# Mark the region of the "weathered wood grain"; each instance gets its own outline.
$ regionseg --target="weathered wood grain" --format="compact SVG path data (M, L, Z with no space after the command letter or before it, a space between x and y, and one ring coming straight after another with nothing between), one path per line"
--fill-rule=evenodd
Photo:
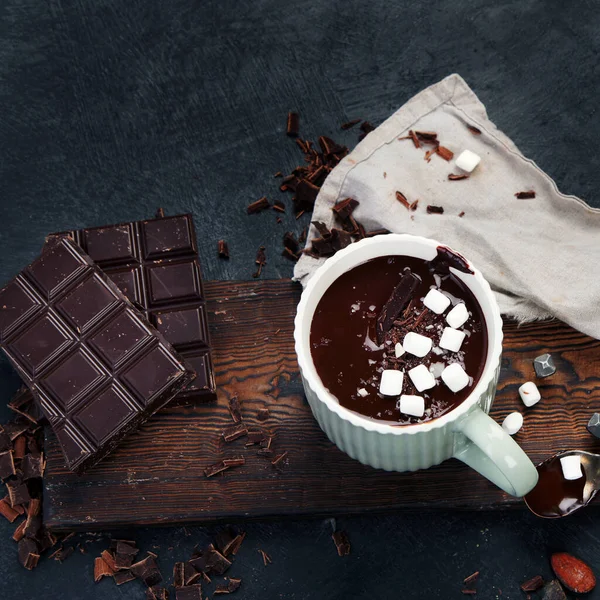
M47 444L48 462L45 493L46 523L56 529L90 529L129 525L180 523L254 517L353 513L397 509L449 507L460 509L500 508L519 505L521 501L508 496L454 459L427 471L399 474L370 469L351 459L335 448L319 429L304 398L293 347L293 320L300 288L287 279L255 282L207 282L207 288L219 394L217 404L169 406L149 421L141 431L131 436L114 454L81 478L66 471L56 443L50 436ZM591 411L600 410L600 343L556 321L520 326L505 324L505 346L499 390L492 413L498 419L521 407L516 388L525 380L534 378L532 358L546 351L553 353L559 371L552 377L537 381L544 400L525 414L525 426L516 438L535 463L561 448L600 450L600 444L584 428ZM244 438L225 445L219 433L231 423L226 403L234 393L243 401L242 413L250 425L262 426L275 435L274 451L290 453L278 468L246 446ZM202 470L218 459L245 454L247 465L206 480ZM271 418L264 422L256 421L257 410L268 406Z

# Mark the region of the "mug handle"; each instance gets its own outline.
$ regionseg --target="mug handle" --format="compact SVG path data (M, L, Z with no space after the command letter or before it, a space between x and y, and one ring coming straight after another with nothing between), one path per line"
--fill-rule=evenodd
M478 406L476 408L457 421L454 427L456 433L453 456L471 467L507 493L517 497L522 497L532 490L538 480L538 473L536 468L521 448L490 416Z

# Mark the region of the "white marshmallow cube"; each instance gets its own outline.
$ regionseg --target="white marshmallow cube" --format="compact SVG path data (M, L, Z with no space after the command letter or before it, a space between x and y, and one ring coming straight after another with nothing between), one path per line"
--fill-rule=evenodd
M455 393L461 390L469 384L469 377L460 364L454 363L448 366L442 371L441 378L450 390Z
M437 314L441 314L447 309L450 304L450 299L446 295L435 289L431 289L424 298L423 302L425 306Z
M424 357L429 353L432 347L432 339L414 332L410 332L406 334L402 344L405 351L418 357Z
M447 323L453 328L458 328L462 326L469 318L469 314L464 303L461 302L452 308L447 315L446 318Z
M423 417L425 410L425 402L423 397L415 395L401 395L399 405L400 412L407 415L418 417Z
M479 164L481 159L478 155L473 152L469 150L464 150L457 158L455 162L456 166L460 169L470 174Z
M541 395L535 383L530 380L519 387L518 391L522 401L526 407L530 407L536 404L541 399Z
M416 388L419 392L432 388L436 385L436 381L433 375L425 365L421 364L408 371L408 375Z
M395 357L398 358L402 356L405 352L405 350L402 345L402 344L398 342L398 343L395 344Z
M520 430L523 425L523 417L521 413L517 412L513 412L508 415L504 420L502 424L502 428L511 436L516 434Z
M446 327L443 332L439 343L439 347L449 350L453 352L458 352L461 346L466 335L465 333L456 329L450 327Z
M382 372L379 389L380 393L387 396L395 396L400 395L402 391L404 372L402 371L386 369Z
M575 454L562 457L560 459L561 466L564 478L567 480L576 480L582 478L583 474L581 466L581 459L580 455Z
M365 397L369 395L369 392L364 388L359 388L357 391L357 395L359 395L361 397Z

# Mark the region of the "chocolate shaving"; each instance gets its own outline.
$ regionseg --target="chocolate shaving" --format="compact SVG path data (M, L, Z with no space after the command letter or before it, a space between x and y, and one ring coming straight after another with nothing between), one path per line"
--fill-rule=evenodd
M425 160L428 162L430 162L432 156L437 153L437 148L432 148L434 149L427 150L424 156L424 160Z
M19 516L19 512L15 511L6 500L2 499L0 502L0 514L6 518L10 523L14 522Z
M37 542L34 539L24 538L18 542L18 559L22 566L29 570L31 570L36 567L40 558L39 550Z
M456 181L468 179L470 175L464 174L456 174L452 173L448 175L448 180L452 181Z
M264 196L247 206L247 214L252 215L250 214L255 214L267 209L271 206L267 198Z
M544 586L544 581L542 576L538 575L524 582L520 587L523 592L534 592L540 589Z
M25 528L27 524L27 520L23 520L19 525L14 531L12 537L13 540L17 542L21 540L25 535Z
M274 466L276 466L287 457L288 453L287 451L277 456L271 463Z
M299 133L299 117L298 113L292 112L288 113L287 121L286 134L291 137L297 137Z
M222 432L222 436L225 442L229 443L241 437L246 436L248 432L247 428L245 424L240 422L235 425L231 426L227 428Z
M463 584L468 585L472 583L476 582L477 579L480 573L481 572L477 571L467 577L463 580Z
M306 179L301 179L296 187L296 195L293 199L295 207L297 211L312 210L320 188Z
M410 204L405 196L400 191L396 191L395 194L396 200L400 202L404 207L408 209L410 208Z
M428 205L426 210L428 214L442 214L445 212L444 211L443 207L439 206L432 205Z
M13 443L13 451L14 459L18 460L22 459L25 455L27 447L27 438L23 435L21 435L15 439Z
M274 210L278 212L283 213L285 212L285 206L283 203L283 202L277 200L277 201L274 202L272 207L273 209Z
M237 396L231 396L233 397L229 400L228 407L231 417L234 423L238 424L242 422L241 408L239 400Z
M417 207L418 207L419 199L416 199L415 201L410 204L410 210L412 211L416 211Z
M466 126L469 131L473 134L475 135L479 135L482 133L480 129L472 125L467 123Z
M239 589L241 585L241 578L229 578L227 584L221 584L216 586L214 593L215 595L220 594L228 594L233 593Z
M102 557L96 557L94 564L94 580L97 584L103 577L115 575L113 571Z
M253 278L258 278L262 271L262 269L266 263L266 255L264 246L260 246L258 250L256 255L255 262L258 266L257 271L252 274Z
M363 139L371 132L375 129L375 126L371 124L371 123L367 121L363 121L361 125L360 124L360 129L362 133L359 137L359 142Z
M342 222L347 220L352 214L356 208L359 204L359 202L352 198L347 198L335 204L332 209L333 211Z
M228 245L226 241L222 239L218 241L218 254L220 258L227 259L230 257Z
M346 534L344 531L337 531L332 534L332 538L336 546L337 552L340 557L349 555L351 550L350 543Z
M390 330L395 320L411 299L420 280L411 272L406 272L402 277L378 315L376 328L379 344L383 343L385 334Z
M388 229L382 228L374 230L365 233L365 237L370 238L370 237L374 237L378 235L383 235L391 233Z
M454 155L452 151L445 147L441 145L437 147L437 154L442 158L447 161L453 160L452 159Z
M522 191L515 194L516 199L531 199L536 197L536 193L532 190L527 190L529 191Z
M272 563L272 559L271 558L264 550L260 549L258 549L258 551L261 555L263 562L264 566L268 566L267 565Z
M360 119L355 119L345 123L341 125L341 130L346 130L350 129L356 125L361 122L362 119L358 118Z

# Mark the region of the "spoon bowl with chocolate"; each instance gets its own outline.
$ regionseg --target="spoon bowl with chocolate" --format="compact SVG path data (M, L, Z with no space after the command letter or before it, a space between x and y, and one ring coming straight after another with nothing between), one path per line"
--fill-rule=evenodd
M302 295L295 321L295 345L305 392L314 416L331 441L350 456L372 467L393 471L412 471L433 466L453 457L469 465L509 494L522 497L535 486L539 474L518 444L488 415L495 395L502 348L502 321L494 295L480 272L463 256L434 240L403 234L389 234L359 241L332 256L313 274Z

